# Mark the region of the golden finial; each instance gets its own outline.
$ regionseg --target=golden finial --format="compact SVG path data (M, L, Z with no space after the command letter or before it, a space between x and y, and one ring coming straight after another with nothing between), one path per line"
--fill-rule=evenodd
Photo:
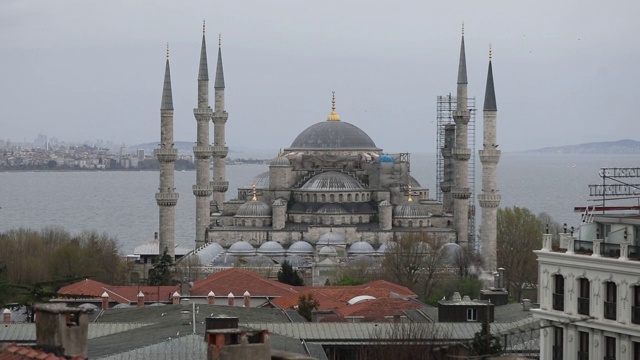
M206 21L207 20L203 19L203 23L202 27L203 35L205 34L205 29Z
M257 201L256 190L256 186L255 181L252 186L252 192L253 198L252 196L252 201Z
M218 41L219 39L218 44L220 48L221 46L221 33L219 33L219 37Z
M332 110L327 119L329 121L340 121L340 117L336 112L336 106L335 95L335 91L332 91Z
M464 36L464 22L462 22L462 36Z
M167 41L166 48L166 57L168 61L169 58L169 44Z
M489 47L489 59L491 62L492 58L492 45L490 42Z
M409 197L408 198L408 202L412 202L413 201L412 196L412 187L410 183L408 186L408 193Z

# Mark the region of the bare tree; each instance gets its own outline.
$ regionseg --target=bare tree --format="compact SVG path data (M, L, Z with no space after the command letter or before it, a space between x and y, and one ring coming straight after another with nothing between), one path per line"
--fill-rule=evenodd
M451 337L449 332L443 327L436 323L412 323L405 323L381 324L375 328L377 329L370 332L369 337L371 342L361 347L356 357L357 359L378 360L392 359L397 360L434 359L444 359L448 356L463 355L466 353L463 348L450 344L451 346L444 345Z
M505 268L505 283L513 297L519 302L522 297L522 293L525 287L537 284L537 260L533 251L541 248L542 243L543 225L539 219L526 208L512 207L498 209L497 218L497 250L498 266Z

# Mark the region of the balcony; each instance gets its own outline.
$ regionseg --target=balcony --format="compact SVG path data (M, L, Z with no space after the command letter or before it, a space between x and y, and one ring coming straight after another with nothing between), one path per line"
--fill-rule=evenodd
M589 316L590 314L590 302L589 298L579 297L578 298L578 306L577 313L581 315L585 315Z
M640 306L632 306L632 323L636 324L640 324Z
M619 258L621 253L620 244L610 243L602 243L600 247L600 252L601 256L606 257Z
M574 243L574 252L577 254L582 254L591 255L593 252L593 241L575 240Z
M552 359L555 360L563 360L563 346L561 345L557 345L552 347Z
M613 320L617 320L617 302L611 302L605 301L604 304L604 318L607 319Z
M640 260L640 246L634 246L630 245L629 247L628 245L628 257L629 259Z
M553 310L562 311L564 311L564 295L562 294L553 293Z
M580 351L579 350L577 359L580 360L589 360L589 354L588 352Z

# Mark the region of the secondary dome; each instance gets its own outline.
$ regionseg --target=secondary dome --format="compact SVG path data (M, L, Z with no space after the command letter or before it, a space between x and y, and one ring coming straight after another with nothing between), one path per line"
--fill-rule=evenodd
M310 126L298 135L288 150L357 150L380 151L376 146L372 139L363 131L354 125L340 121L324 121Z
M375 254L375 251L372 245L364 241L359 241L354 243L349 247L349 248L348 252L350 256L361 255L370 255Z
M302 240L294 242L287 251L287 255L308 255L313 254L314 250L313 246L309 243L305 241Z
M227 252L228 254L233 255L242 255L253 254L255 253L255 249L252 245L245 241L241 240L234 243L230 246Z
M270 164L270 166L291 166L291 164L288 158L281 154L280 154L272 160Z
M431 215L425 207L416 202L410 201L406 201L396 206L393 211L393 218L423 218L431 216Z
M330 230L331 231L322 235L321 235L317 243L317 245L344 245L346 244L345 240L343 236Z
M268 241L259 246L258 252L260 254L280 254L284 255L285 251L282 245L279 243L275 241Z
M269 186L270 176L269 171L266 171L255 176L252 180L247 186L252 187L254 184L256 188L268 188Z
M364 188L360 182L354 178L346 174L334 171L327 171L314 176L305 183L301 188L301 190L328 191L360 190Z
M256 200L251 200L241 205L236 213L236 217L247 217L251 218L266 217L271 217L271 208L266 204L260 201Z

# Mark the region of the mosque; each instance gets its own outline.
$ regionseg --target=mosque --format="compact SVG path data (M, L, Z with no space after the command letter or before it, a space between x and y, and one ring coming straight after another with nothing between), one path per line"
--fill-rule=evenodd
M455 248L466 247L470 191L467 181L468 160L471 152L467 147L467 125L470 115L467 105L467 81L464 33L462 37L458 75L457 109L453 116L455 120L455 139L446 145L452 166L450 182L439 184L448 194L453 206L443 207L442 203L430 198L428 190L410 175L410 157L408 153L389 154L384 152L362 129L342 119L337 112L335 92L327 118L306 128L271 160L268 171L255 176L248 186L237 189L237 197L227 201L228 182L225 177L225 159L229 151L225 139L225 125L229 117L224 104L225 85L220 41L214 83L214 108L209 107L209 78L204 25L198 79L198 99L194 114L197 124L197 143L194 149L197 179L192 191L196 198L195 249L186 256L197 257L202 266L233 266L240 259L250 266L274 265L286 259L296 266L324 263L343 264L357 257L374 257L383 255L390 242L408 234L427 234ZM161 147L155 151L161 164L160 185L156 198L160 211L159 249L165 248L175 257L175 236L173 208L179 200L173 182L173 162L178 152L173 148L171 82L167 57L161 112ZM479 152L483 166L483 193L479 197L484 217L491 221L500 200L496 187L495 170L500 154L495 147L495 95L490 61L484 112L484 149ZM483 231L495 237L495 215L492 224L483 222ZM214 125L214 143L209 143L209 121ZM486 239L486 248L495 250L495 239ZM490 263L495 264L495 256L487 255ZM209 168L213 159L213 173Z

